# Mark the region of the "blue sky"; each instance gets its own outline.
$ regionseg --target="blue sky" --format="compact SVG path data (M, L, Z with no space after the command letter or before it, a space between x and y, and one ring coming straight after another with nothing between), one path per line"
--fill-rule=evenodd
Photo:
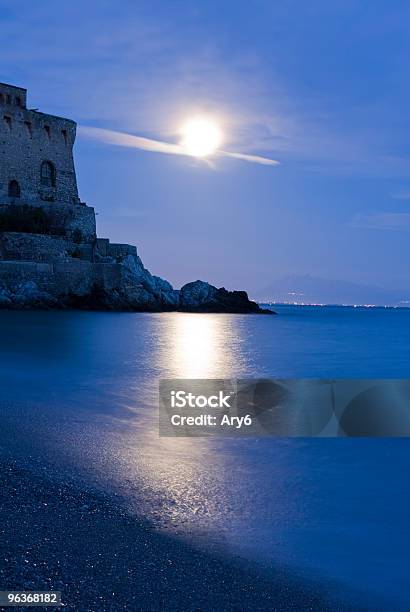
M75 153L81 199L96 207L99 235L136 244L147 268L178 285L199 278L230 288L244 288L252 292L285 275L304 274L396 288L410 288L410 144L410 3L395 1L295 1L251 0L193 2L189 1L132 1L10 2L2 1L0 80L29 88L28 106L75 119L79 125L109 129L169 142L178 142L178 127L185 118L203 112L219 119L225 135L224 149L276 158L281 165L273 167L218 157L211 165L191 158L112 146L78 135Z

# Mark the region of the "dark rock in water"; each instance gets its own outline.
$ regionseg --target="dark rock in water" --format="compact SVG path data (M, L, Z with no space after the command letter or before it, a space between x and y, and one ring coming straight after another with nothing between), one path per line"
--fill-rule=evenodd
M150 291L142 285L128 286L126 291L117 290L107 291L95 285L90 292L84 296L71 295L67 302L67 307L93 310L134 311L149 312L172 311L203 313L276 314L273 311L262 309L254 302L249 300L245 291L228 291L224 288L217 288L206 282L200 280L186 284L180 291L173 289L171 285L162 279L155 277L157 284L155 294L152 287ZM158 292L158 285L162 285L165 291Z
M232 313L251 313L274 314L274 312L266 309L261 309L258 304L248 299L248 294L244 291L229 291L224 288L217 288L204 281L197 280L184 285L179 292L179 310L190 312L209 312Z

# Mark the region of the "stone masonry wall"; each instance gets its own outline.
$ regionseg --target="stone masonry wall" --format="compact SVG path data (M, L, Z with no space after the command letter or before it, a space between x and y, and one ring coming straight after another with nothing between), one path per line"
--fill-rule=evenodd
M53 222L56 227L64 227L67 235L71 236L76 229L80 231L85 242L94 242L96 239L96 224L94 208L83 205L75 205L77 206L58 204L46 204L41 206Z
M49 218L54 235L60 235L65 234L69 237L78 229L81 233L84 242L93 243L96 239L96 225L94 208L83 205L76 205L56 203L33 202L29 206L39 207L43 209ZM12 206L16 206L16 204L0 204L0 213L5 212Z
M17 106L22 108L26 108L27 89L8 84L0 83L0 104L3 106Z
M96 246L100 255L104 257L123 258L129 255L133 255L137 256L137 250L136 246L122 243L111 243L109 239L103 238L97 238L96 242Z
M75 251L76 245L71 241L63 237L33 234L18 233L12 232L4 232L0 234L0 259L5 260L26 261L51 262L55 260L60 260L67 259L73 251Z
M90 262L75 259L56 261L52 263L44 263L21 261L0 261L0 287L5 286L14 289L23 284L30 282L35 283L39 289L60 298L68 295L83 296L89 294L96 285L108 291L117 289L124 285L124 277L127 273L120 264L94 264Z
M109 243L107 247L107 254L112 257L117 258L122 258L128 255L137 255L137 248L133 245L117 243Z
M5 285L11 287L17 286L18 284L29 281L33 281L41 286L50 286L53 269L52 264L46 263L15 261L0 261L0 285Z
M71 120L50 115L26 108L26 90L0 83L0 202L15 202L8 194L10 181L17 181L21 191L19 200L27 202L42 200L69 203L79 202L72 150L76 134L76 123ZM56 168L55 186L45 186L41 184L40 169L43 161L50 161Z

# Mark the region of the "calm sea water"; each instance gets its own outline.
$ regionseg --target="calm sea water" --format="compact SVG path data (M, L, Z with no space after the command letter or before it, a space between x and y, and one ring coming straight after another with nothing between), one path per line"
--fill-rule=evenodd
M410 310L280 307L278 317L230 315L86 313L80 312L0 312L1 442L3 453L25 459L38 469L53 469L121 495L130 510L149 519L155 527L194 540L198 546L220 546L225 552L253 558L265 565L279 563L292 567L299 575L333 581L343 595L358 590L369 610L374 599L384 602L385 609L408 609L409 525L410 493L408 474L410 466L410 442L406 440L348 439L307 440L158 438L157 427L158 378L165 377L196 378L261 377L410 378Z

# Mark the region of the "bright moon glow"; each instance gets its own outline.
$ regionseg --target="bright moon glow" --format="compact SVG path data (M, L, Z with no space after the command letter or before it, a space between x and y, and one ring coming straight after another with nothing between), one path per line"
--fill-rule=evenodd
M182 129L183 138L180 144L188 155L199 157L205 157L210 155L218 149L222 141L222 135L220 129L213 121L203 118L197 117L186 122Z

